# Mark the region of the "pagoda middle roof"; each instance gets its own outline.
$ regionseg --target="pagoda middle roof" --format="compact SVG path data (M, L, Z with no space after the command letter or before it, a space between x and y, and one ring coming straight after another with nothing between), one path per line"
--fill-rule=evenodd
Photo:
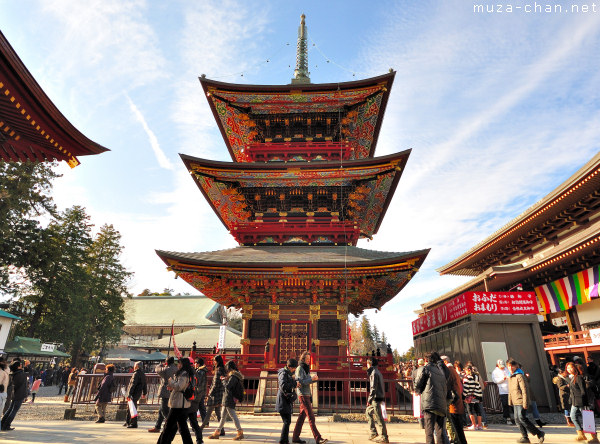
M354 157L358 158L373 157L383 117L396 72L392 71L387 74L357 81L320 84L248 85L221 82L200 77L200 81L231 156L234 161L244 161L243 149L252 141L254 128L250 123L249 114L279 114L321 112L346 112L352 110L356 111L349 120L350 128L348 138L355 143Z
M90 140L72 125L48 97L18 56L3 34L0 31L0 160L9 161L57 161L65 160L72 168L80 163L76 156L96 154L108 151L106 148Z
M360 181L361 191L347 197L353 200L353 205L358 214L354 219L361 231L367 236L371 236L377 232L389 205L410 154L411 149L399 153L375 158L346 161L342 164L329 162L251 163L221 162L180 155L195 181L219 218L230 231L236 224L248 222L253 214L248 211L244 196L239 192L239 187L272 187L347 186Z

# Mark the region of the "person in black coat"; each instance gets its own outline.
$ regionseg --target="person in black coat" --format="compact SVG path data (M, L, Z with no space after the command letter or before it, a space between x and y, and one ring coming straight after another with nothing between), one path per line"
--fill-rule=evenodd
M114 372L115 368L113 364L108 364L106 368L105 376L101 382L97 393L95 398L96 404L96 410L98 417L97 423L105 423L106 406L111 402L112 398L112 391L114 384Z
M298 366L298 361L292 358L287 361L286 366L278 371L278 390L275 409L280 415L283 421L283 425L279 442L281 444L289 444L289 430L291 422L291 418L293 409L293 403L296 398L296 392L295 390L298 384L294 377L295 370Z
M10 406L2 418L0 425L1 430L15 430L11 426L12 422L24 401L26 400L27 396L28 384L27 377L23 370L21 360L14 360L9 367L11 371L11 379L13 387L13 397Z
M145 397L147 393L146 377L142 369L142 362L135 362L134 369L128 388L128 399L131 399L137 410L137 403L141 396ZM124 425L129 428L138 428L137 417L133 418L132 419L130 410L128 408L126 421Z

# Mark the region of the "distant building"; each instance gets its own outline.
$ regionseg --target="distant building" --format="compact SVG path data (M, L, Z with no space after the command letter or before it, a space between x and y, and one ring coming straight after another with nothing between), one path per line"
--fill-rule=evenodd
M195 341L199 351L209 352L218 342L220 326L224 323L222 306L203 295L195 296L149 296L129 298L125 300L125 324L123 328L123 334L117 347L134 349L137 353L141 350L154 351L158 350L164 353L168 351L172 325L175 336L175 341L178 347L182 352L191 350ZM225 340L227 352L240 352L240 345L241 333L234 329L228 328ZM171 351L173 346L171 342Z
M17 321L22 319L18 317L3 310L0 310L0 354L3 354L5 352L5 348L13 322Z

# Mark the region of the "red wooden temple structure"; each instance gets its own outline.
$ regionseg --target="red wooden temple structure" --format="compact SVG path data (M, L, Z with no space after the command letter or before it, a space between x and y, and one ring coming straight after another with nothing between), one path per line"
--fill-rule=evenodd
M78 156L98 154L108 150L90 140L75 128L55 106L30 73L2 33L0 31L0 161L28 162L65 161L72 167L79 165Z
M241 246L231 249L202 253L156 252L173 272L207 296L225 306L243 309L242 357L246 375L273 373L291 357L297 358L305 350L313 351L313 369L323 376L344 381L345 403L351 390L349 383L352 378L365 376L364 357L349 357L348 316L372 308L379 309L400 292L419 269L429 250L401 253L366 250L356 246L359 239L370 238L377 233L407 161L410 150L382 157L373 157L382 121L395 73L347 83L311 84L300 51L296 75L291 85L245 85L217 82L202 76L200 81L233 161L219 162L182 155L182 159L196 183L222 222ZM388 378L394 377L391 359L386 358L380 368Z

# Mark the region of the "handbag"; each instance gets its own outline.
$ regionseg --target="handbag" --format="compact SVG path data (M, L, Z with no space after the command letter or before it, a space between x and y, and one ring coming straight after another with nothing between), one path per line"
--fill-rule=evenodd
M388 420L388 417L387 410L385 402L381 402L381 406L382 416L383 420L386 421Z
M594 414L593 410L583 409L581 411L582 415L583 429L584 432L592 433L596 433Z
M132 418L136 418L138 415L138 413L134 402L132 399L128 399L128 405L130 413L130 417Z

